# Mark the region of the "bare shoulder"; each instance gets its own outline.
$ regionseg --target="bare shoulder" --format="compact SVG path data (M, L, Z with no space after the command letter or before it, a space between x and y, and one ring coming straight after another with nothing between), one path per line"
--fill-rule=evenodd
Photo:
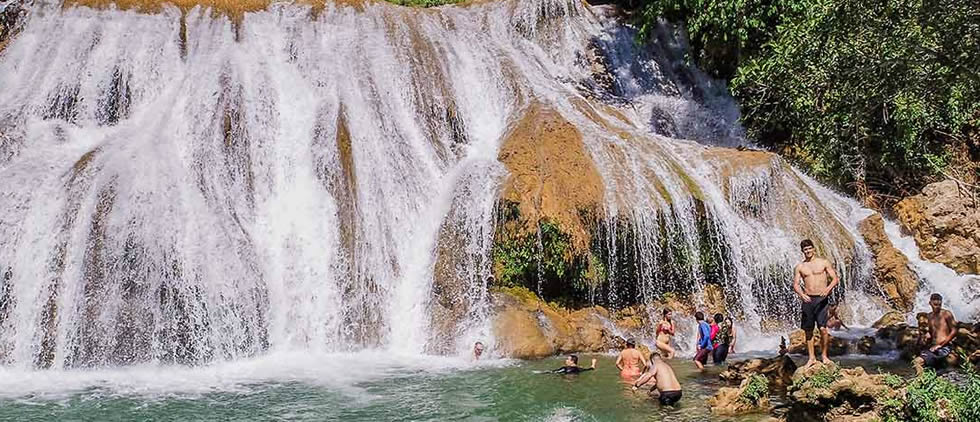
M824 258L820 258L820 262L824 268L832 268L833 266L831 262L828 259Z
M954 320L955 322L955 318L953 314L950 310L944 309L942 311L942 316L947 319L950 320Z

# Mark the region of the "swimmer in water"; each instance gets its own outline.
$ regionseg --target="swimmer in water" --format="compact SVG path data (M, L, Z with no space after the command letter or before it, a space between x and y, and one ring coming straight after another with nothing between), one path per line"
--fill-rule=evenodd
M658 325L657 332L656 347L663 353L666 359L671 359L674 357L675 351L670 345L671 338L675 333L675 328L674 323L672 320L672 310L664 308L662 320Z
M648 363L642 353L635 348L636 344L635 339L628 339L626 342L626 347L619 355L616 361L616 366L621 372L621 377L632 380L641 375L648 365Z
M682 393L680 384L672 368L661 357L659 352L653 351L650 355L650 365L649 370L634 383L632 387L633 391L637 391L641 387L648 382L653 379L655 380L655 388L659 393L659 400L662 405L675 405L681 398Z
M475 343L473 351L473 355L475 360L479 360L484 350L484 346L483 343L479 341Z
M573 354L568 356L563 367L548 372L546 373L561 374L577 374L588 371L595 370L596 368L597 359L593 358L591 362L591 368L583 368L578 366L578 356Z

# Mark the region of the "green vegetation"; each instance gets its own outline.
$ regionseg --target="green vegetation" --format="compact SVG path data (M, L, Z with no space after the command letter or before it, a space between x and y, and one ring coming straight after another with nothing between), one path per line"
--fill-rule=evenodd
M690 59L711 75L728 81L731 92L739 101L748 135L764 146L782 152L820 180L856 194L872 193L887 201L916 191L923 185L957 170L950 165L955 161L976 160L980 153L980 78L980 2L952 0L723 0L653 0L639 7L641 33L650 34L659 17L684 25L691 42ZM619 0L628 7L630 0Z
M388 2L399 5L413 7L432 7L459 3L465 0L384 0Z
M831 366L824 366L808 378L801 379L802 382L808 382L813 389L821 389L830 387L840 376L840 368L836 366Z
M761 398L767 397L769 392L768 385L768 378L762 375L756 374L750 377L747 385L740 395L738 399L750 404L757 404Z

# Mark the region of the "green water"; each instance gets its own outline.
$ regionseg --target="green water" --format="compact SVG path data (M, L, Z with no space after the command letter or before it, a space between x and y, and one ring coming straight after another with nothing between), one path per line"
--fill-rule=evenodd
M678 407L662 407L644 393L635 393L619 380L612 356L599 356L599 370L578 375L534 374L561 365L559 358L532 362L499 361L479 364L428 357L400 358L394 363L385 362L383 353L365 357L327 355L300 360L290 357L264 359L259 363L215 369L177 369L155 368L105 373L96 372L30 373L13 374L0 372L0 394L0 420L7 421L214 421L290 420L295 421L355 420L372 421L456 420L477 421L648 421L763 420L767 415L753 415L740 418L720 418L711 416L705 402L722 384L716 376L722 369L714 366L699 374L687 358L671 362L683 385L683 397ZM887 361L843 360L844 367L862 364L871 370L876 367L894 368L897 364Z

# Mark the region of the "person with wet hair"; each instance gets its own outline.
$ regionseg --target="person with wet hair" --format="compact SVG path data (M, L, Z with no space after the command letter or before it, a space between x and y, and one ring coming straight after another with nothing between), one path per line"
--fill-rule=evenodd
M675 334L675 327L672 318L672 310L665 308L662 314L662 319L657 327L656 334L656 347L662 352L665 359L672 359L675 354L674 348L670 345L671 339Z
M625 379L634 379L640 375L647 367L648 363L642 353L635 348L637 342L631 338L626 340L626 345L625 349L621 351L616 361L616 367L620 370L621 377Z
M659 352L655 351L650 353L650 367L632 386L633 391L637 391L641 387L652 379L655 380L655 389L659 394L659 402L663 405L674 405L681 399L682 393L681 386L672 368L667 362L663 360Z
M484 350L484 346L482 342L478 341L474 344L473 355L475 360L479 360Z
M566 356L565 365L560 368L550 371L547 373L560 374L578 374L582 372L590 371L596 369L597 359L593 358L591 362L591 367L587 368L578 367L578 356L573 354Z

